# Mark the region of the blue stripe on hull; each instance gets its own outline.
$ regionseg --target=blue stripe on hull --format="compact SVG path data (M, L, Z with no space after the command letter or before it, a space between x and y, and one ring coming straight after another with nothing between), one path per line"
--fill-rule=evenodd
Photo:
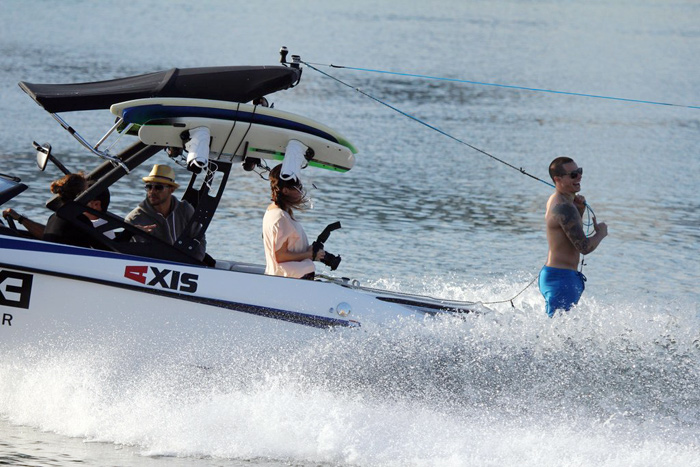
M10 250L31 251L75 255L81 256L103 258L126 260L134 260L142 262L155 262L169 264L183 264L166 260L147 258L131 255L101 250L73 246L48 242L30 242L8 237L0 236L0 249ZM187 267L196 267L198 266L188 264Z
M150 121L160 119L191 117L209 118L259 124L301 132L317 136L337 144L341 144L337 139L328 133L312 126L282 118L245 111L204 107L180 106L165 106L158 104L126 108L121 115L127 123L143 125Z

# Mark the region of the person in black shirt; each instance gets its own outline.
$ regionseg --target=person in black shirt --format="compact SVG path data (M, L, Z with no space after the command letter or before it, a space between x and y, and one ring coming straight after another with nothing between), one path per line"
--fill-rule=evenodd
M2 214L6 217L12 217L27 229L31 235L37 238L52 242L91 248L92 244L89 237L84 234L80 229L54 214L49 217L46 226L32 221L10 209L6 209ZM81 172L69 174L53 182L50 187L51 192L58 195L62 202L72 201L87 188L87 181ZM92 222L83 214L76 218L81 222L91 226Z
M52 242L84 247L91 247L90 239L77 227L71 224L67 221L59 217L54 213L49 218L43 236L44 240ZM51 192L58 195L63 203L72 201L87 188L87 182L83 174L79 173L69 174L53 182L50 187ZM87 225L92 225L91 221L83 214L77 218L80 222L84 222Z

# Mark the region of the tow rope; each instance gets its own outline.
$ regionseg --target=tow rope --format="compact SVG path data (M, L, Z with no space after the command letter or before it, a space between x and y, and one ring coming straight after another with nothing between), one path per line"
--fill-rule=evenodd
M632 103L668 106L695 109L700 109L700 106L661 102L656 101L626 98L593 94L537 88L515 85L510 85L467 80L454 78L440 77L418 74L414 74L402 72L394 72L390 71L331 64L310 63L312 65L366 72L385 74L408 77L432 80L436 80L495 87L556 94L618 101ZM304 63L309 67L310 64Z
M448 133L443 130L380 99L334 76L319 69L307 62L300 60L300 62L315 71L355 91L376 102L389 108L394 111L451 139L499 162L519 172L552 188L556 188L553 184L529 173L521 167L517 167L463 140ZM596 216L588 203L585 204L588 214L588 220L583 224L588 228L587 236L590 232L590 228L593 224L591 218ZM379 71L332 65L327 65L332 67L353 69L371 71ZM401 74L406 76L427 77L424 75L415 75ZM472 82L461 80L455 80L462 82L470 83ZM392 72L382 72L386 74Z
M323 75L373 100L378 103L387 107L398 113L447 137L480 153L485 155L525 175L554 188L554 185L539 178L527 172L521 167L519 168L469 143L446 132L435 126L430 124L425 121L406 112L366 92L343 81L338 78L323 71L306 62L300 61L305 65Z
M517 167L463 140L448 133L443 130L380 99L328 73L321 70L314 65L324 66L319 64L313 64L299 59L300 63L328 78L363 95L368 98L418 123L482 154L487 156L498 162L550 187L555 188L553 184L529 173L521 167ZM482 83L463 80L440 78L423 75L414 75L403 73L399 73L334 65L324 65L336 68L341 68L381 73L396 74L403 76L417 77L429 79L437 79L475 84L489 85L536 91L551 92L556 92L544 90L514 86L497 85L489 83ZM590 237L590 230L593 225L592 218L596 217L589 204L585 203L587 218L585 223L582 218L582 223L587 229L586 235ZM533 280L512 298L505 300L490 302L481 302L485 304L493 304L510 302L511 307L515 308L513 301L534 283L538 279L538 274ZM613 99L608 97L573 93L558 92L556 93ZM663 105L675 105L673 104L664 104L647 101L638 101L627 99L617 99L643 103L653 103ZM582 273L585 258L583 254L579 272Z

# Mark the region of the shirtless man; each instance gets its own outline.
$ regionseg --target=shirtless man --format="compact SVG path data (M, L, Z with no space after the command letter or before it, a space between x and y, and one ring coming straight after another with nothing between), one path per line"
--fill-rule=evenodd
M549 248L547 262L540 272L539 279L539 287L546 301L546 312L551 318L557 310L563 309L567 311L578 302L583 291L585 278L577 269L581 254L586 255L595 250L607 234L607 227L605 223L598 223L593 216L594 235L587 237L583 229L582 216L585 210L585 197L575 194L580 191L583 169L578 167L574 161L567 157L559 157L550 164L549 170L550 176L555 184L555 193L550 196L546 210L546 231Z

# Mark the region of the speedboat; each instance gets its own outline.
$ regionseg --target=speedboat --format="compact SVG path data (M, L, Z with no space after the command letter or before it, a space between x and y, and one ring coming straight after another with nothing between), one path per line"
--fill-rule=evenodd
M460 302L364 287L354 280L322 274L311 281L265 275L263 266L220 257L212 250L201 261L193 254L216 213L235 165L247 170L260 168L265 160L283 161L290 140L299 141L307 148L306 156L309 167L343 174L353 167L357 150L344 136L327 126L304 117L266 106L267 95L299 85L302 71L297 55L288 63L284 51L280 65L176 69L107 81L72 84L39 84L20 82L19 86L94 156L97 166L84 170L91 186L73 201L62 203L56 196L46 203L48 209L83 232L96 248L84 248L36 239L9 219L0 228L0 346L28 345L51 336L79 333L94 335L120 329L132 332L225 332L256 339L266 335L303 337L330 328L360 328L404 318L421 319L438 315L463 316L484 309L479 303ZM113 213L93 210L86 204L142 164L150 165L152 157L164 150L190 180L183 197L196 209L189 228L172 246L129 224ZM61 115L84 110L104 110L110 128L95 145L85 140ZM4 174L0 178L0 204L6 204L29 188L19 178ZM50 161L67 172L49 144L34 144L41 171ZM149 238L145 242L119 241L103 234L110 231ZM85 211L104 221L97 229L77 220ZM115 138L125 147L112 154L115 143L103 150Z

